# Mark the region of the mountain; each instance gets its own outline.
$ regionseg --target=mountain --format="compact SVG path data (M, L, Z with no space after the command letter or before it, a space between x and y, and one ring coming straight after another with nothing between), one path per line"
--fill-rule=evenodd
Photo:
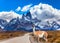
M37 27L40 27L40 30L47 30L45 31L50 30L58 30L60 27L60 25L55 21L51 22L53 23L46 23L45 25L43 24L44 25L40 24L41 25Z
M4 28L8 23L6 20L0 19L0 31L4 31Z
M24 20L23 18L21 19L18 17L13 19L5 26L5 30L8 31L30 31L28 30L32 29L32 24L34 24L30 21Z
M26 18L31 20L32 18L32 17L30 12L27 12L26 17Z
M47 20L39 20L39 19L35 17L36 18L32 18L32 16L31 12L27 12L26 14L22 14L22 15L21 19L20 16L19 16L12 18L8 23L7 20L4 19L0 19L0 27L1 29L0 30L4 29L2 30L7 31L32 31L33 27L31 26L34 24L36 28L36 30L44 30L45 31L50 30L48 31L53 30L59 30L60 28L60 23L59 25L58 21L53 20L49 21L51 19Z

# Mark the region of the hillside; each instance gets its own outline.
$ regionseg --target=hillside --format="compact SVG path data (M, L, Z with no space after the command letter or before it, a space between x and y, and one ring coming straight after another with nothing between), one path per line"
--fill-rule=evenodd
M49 36L48 37L49 42L55 42L60 43L60 31L48 31Z
M59 35L60 31L47 31L48 35L48 43L60 43L60 33ZM40 42L44 42L44 43L46 42L42 39L40 39ZM32 39L36 40L38 39L35 39L35 37ZM33 36L32 33L31 35Z
M26 34L30 32L17 31L19 32L1 32L0 35L0 40L3 40L11 38L24 36ZM60 33L59 35L60 31L47 31L48 33L48 42L52 43L53 42L60 43ZM41 41L44 42L44 40Z

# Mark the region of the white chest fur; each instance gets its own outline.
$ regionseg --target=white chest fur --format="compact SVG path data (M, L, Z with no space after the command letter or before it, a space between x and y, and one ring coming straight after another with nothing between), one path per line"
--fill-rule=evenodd
M43 38L44 34L44 32L41 34L38 35L40 36L38 37Z

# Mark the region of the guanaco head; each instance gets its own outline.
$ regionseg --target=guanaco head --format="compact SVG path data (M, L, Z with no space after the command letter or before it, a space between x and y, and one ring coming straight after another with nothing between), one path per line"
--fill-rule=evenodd
M32 27L36 26L34 25L33 23Z

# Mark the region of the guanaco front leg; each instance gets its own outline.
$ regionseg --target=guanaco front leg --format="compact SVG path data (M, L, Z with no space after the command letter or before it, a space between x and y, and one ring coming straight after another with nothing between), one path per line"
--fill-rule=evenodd
M38 36L38 41L37 42L39 43L39 38Z

